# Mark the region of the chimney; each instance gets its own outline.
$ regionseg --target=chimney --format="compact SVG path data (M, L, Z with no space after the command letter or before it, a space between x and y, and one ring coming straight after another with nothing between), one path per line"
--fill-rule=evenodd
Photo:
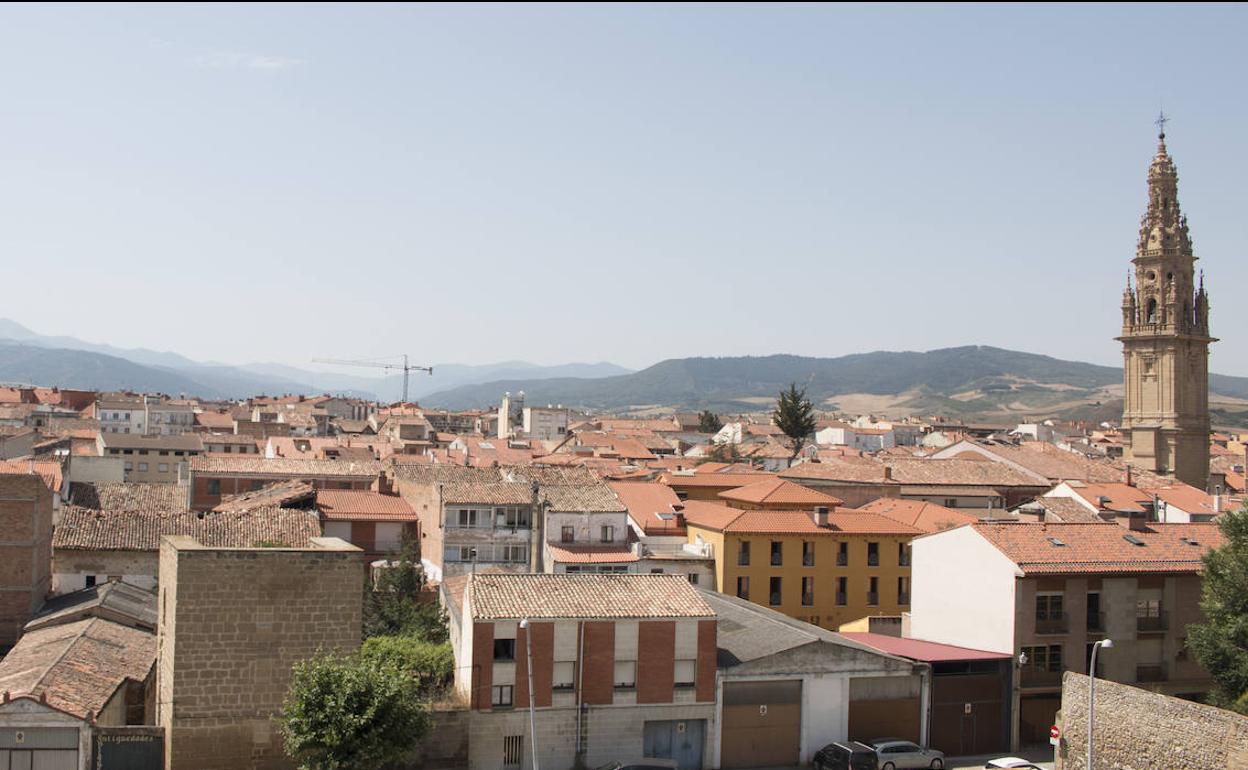
M892 481L892 471L891 466L885 465L883 473L883 477L885 481Z
M824 528L828 527L830 508L826 506L819 506L814 509L812 516L814 523L817 527Z
M1222 512L1222 494L1215 494L1213 497L1213 510L1216 515Z
M1148 531L1148 526L1147 515L1144 513L1132 513L1128 515L1128 529L1132 531Z
M1126 467L1126 477L1125 482L1127 486L1133 486L1132 466L1128 464Z

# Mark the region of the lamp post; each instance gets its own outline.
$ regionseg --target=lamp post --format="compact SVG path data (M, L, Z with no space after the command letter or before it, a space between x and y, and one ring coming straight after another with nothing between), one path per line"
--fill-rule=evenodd
M1094 643L1090 659L1089 670L1088 728L1086 770L1092 770L1093 756L1094 704L1097 654L1100 648L1113 648L1113 641L1107 638Z
M535 695L533 687L533 680L531 646L531 636L528 630L530 625L528 618L523 618L518 626L526 631L526 651L530 721L530 738L532 758L532 770L539 770L536 740L535 713Z

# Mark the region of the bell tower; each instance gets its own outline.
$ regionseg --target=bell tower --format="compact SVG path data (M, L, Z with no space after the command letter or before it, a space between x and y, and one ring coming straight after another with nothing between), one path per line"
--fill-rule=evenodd
M1165 145L1164 115L1159 118L1159 143L1148 173L1148 206L1141 223L1137 248L1122 300L1123 326L1118 340L1123 344L1125 397L1122 427L1129 441L1128 460L1135 466L1175 478L1203 490L1207 487L1209 473L1208 346L1216 340L1209 335L1209 306L1202 275L1197 279L1186 217L1180 211L1177 193L1177 171Z

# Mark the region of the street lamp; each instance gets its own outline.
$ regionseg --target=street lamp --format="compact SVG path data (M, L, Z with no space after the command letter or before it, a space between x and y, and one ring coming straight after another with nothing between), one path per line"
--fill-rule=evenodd
M530 721L530 736L533 770L539 770L536 735L535 718L535 695L533 687L533 673L531 649L531 636L528 630L530 626L528 618L523 618L519 624L520 628L526 630L526 650L528 686Z
M1097 654L1100 648L1113 648L1113 640L1107 638L1093 643L1089 666L1088 730L1086 770L1092 770L1093 756L1094 704L1094 698L1096 674L1096 666Z

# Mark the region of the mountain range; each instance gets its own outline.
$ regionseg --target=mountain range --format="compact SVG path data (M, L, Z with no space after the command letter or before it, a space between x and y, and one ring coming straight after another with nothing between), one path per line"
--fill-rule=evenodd
M14 321L0 318L0 382L102 390L125 389L172 394L192 394L207 398L234 399L260 394L309 394L331 393L396 402L402 394L402 374L372 376L308 370L276 363L232 365L215 362L199 362L173 352L123 348L81 340L74 337L41 335ZM433 365L433 375L413 373L408 396L415 401L432 392L501 379L541 380L546 377L591 378L629 373L629 369L607 362L543 366L518 360L480 365L449 364Z

